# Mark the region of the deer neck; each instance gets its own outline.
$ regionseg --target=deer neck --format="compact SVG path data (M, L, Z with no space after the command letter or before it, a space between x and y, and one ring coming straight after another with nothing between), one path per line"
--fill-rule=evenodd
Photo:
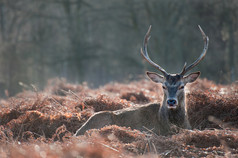
M178 104L176 109L169 109L167 105L167 97L164 93L164 97L162 106L160 110L160 113L158 114L166 116L168 121L172 123L178 124L182 124L186 116L186 109L185 98L185 94L184 92L182 93L178 96ZM164 117L163 119L165 119Z

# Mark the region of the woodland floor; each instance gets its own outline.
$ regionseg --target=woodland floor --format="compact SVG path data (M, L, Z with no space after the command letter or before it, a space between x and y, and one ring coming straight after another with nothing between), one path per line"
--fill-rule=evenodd
M124 127L119 127L114 125L105 127L99 130L91 130L82 136L74 137L73 135L80 126L95 112L106 110L116 110L132 106L150 103L160 102L162 98L162 89L150 81L144 80L124 84L116 83L111 83L97 89L92 89L88 88L87 84L77 85L69 84L64 80L55 79L51 80L43 91L39 91L33 86L13 97L0 100L0 157L23 158L23 157L32 158L52 158L63 157L67 158L80 157L100 158L121 157L209 157L238 157L238 83L224 86L215 84L205 79L198 81L186 88L189 120L194 130L188 130L182 129L175 134L170 136L159 136L151 132L142 132Z

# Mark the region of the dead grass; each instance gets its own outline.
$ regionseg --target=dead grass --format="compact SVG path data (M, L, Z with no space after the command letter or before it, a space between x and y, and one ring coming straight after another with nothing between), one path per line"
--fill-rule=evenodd
M67 83L65 80L54 79L50 80L44 91L25 91L11 98L0 100L0 153L1 157L37 157L41 158L46 157L75 157L79 156L88 157L157 157L170 157L174 156L183 157L204 157L209 156L213 157L217 156L226 157L232 156L234 157L238 156L238 132L237 128L238 114L238 84L226 85L217 85L211 81L205 80L201 80L189 86L187 90L188 113L190 122L195 130L182 130L178 133L167 137L157 135L149 131L145 133L128 128L115 126L108 126L98 130L90 130L84 136L74 137L73 134L94 112L106 110L117 110L139 104L158 102L162 100L162 89L149 81L145 80L138 81L127 84L111 83L97 89L90 89L87 84L77 85Z

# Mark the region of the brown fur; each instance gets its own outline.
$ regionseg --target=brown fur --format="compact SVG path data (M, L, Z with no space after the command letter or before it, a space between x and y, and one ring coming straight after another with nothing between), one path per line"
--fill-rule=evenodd
M84 134L87 130L95 128L101 128L107 125L114 125L130 127L133 129L144 130L146 129L144 127L151 129L155 129L156 133L159 130L155 127L157 127L159 123L157 115L160 105L158 104L148 104L148 105L133 107L123 109L114 111L104 111L96 113L88 119L88 120L82 127L78 129L75 135L77 136L80 135Z
M170 128L171 123L172 123L182 128L188 128L190 127L184 110L182 109L175 109L178 111L170 111L164 107L162 106L161 110L159 110L160 108L160 104L147 104L147 105L132 107L114 111L104 111L95 113L95 114L88 119L82 127L78 129L75 135L77 136L79 135L83 135L87 130L92 129L99 129L107 125L115 125L129 127L133 129L137 129L143 131L149 129L158 134L166 135L169 134ZM176 122L176 118L180 118L180 122ZM177 115L174 114L177 113Z

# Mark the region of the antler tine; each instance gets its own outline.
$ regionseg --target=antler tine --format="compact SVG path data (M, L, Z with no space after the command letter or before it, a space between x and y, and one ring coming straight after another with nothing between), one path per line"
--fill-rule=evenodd
M150 39L151 25L150 25L148 30L144 38L143 47L142 49L141 47L141 54L145 60L157 69L162 72L164 76L167 76L168 74L162 67L155 63L151 60L148 54L147 47L149 39Z
M182 74L186 69L187 63L185 62L182 70L180 74Z
M179 74L182 75L182 76L186 74L186 72L190 71L191 69L201 62L201 60L203 60L207 52L208 47L209 43L209 39L207 35L206 37L206 35L200 26L199 24L198 26L203 37L204 43L204 47L203 51L200 56L197 60L187 67L185 66L187 65L184 66L182 72Z

